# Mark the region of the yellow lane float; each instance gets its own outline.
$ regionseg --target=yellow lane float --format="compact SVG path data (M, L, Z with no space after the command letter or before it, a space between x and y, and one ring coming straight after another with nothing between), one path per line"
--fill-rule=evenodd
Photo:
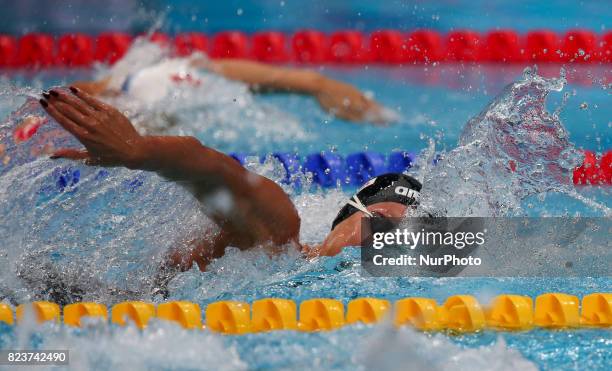
M156 316L161 319L179 324L186 329L201 329L202 327L201 313L200 306L195 303L184 301L174 301L170 302L164 303L158 305L157 308Z
M242 334L251 332L250 307L248 303L232 301L222 301L209 304L206 309L206 323L209 329L213 331L229 334Z
M45 301L37 301L32 303L22 304L16 307L16 317L18 323L22 321L27 312L32 313L37 322L40 323L51 321L59 322L60 314L60 309L59 305L51 302Z
M395 303L395 320L394 322L396 326L409 325L413 326L420 330L427 331L438 330L443 327L442 319L443 315L440 308L434 299L415 297L417 298L407 298L399 300Z
M529 330L533 325L533 299L527 296L513 295L500 295L495 297L490 307L485 310L488 327L495 328L501 330Z
M519 295L497 295L489 305L482 306L474 296L464 295L450 296L441 306L432 298L411 297L398 300L393 304L387 300L376 298L359 298L349 301L346 310L342 301L328 298L319 298L302 301L299 306L299 322L296 302L290 299L266 298L249 303L234 301L221 301L207 304L205 314L206 327L211 331L224 334L242 334L280 330L321 331L332 330L358 322L372 324L385 320L387 314L396 326L412 326L423 331L477 332L486 329L502 331L524 331L536 327L556 329L569 328L610 328L612 324L612 293L594 293L584 296L581 303L578 297L562 293L545 293L535 298ZM175 301L158 304L136 301L130 301L113 305L111 313L111 322L122 327L131 322L139 329L145 329L153 317L176 323L186 329L204 329L201 309L198 304L186 301ZM60 307L53 302L39 301L18 305L14 312L10 305L0 302L0 321L10 325L22 322L28 311L38 323L60 320ZM107 307L103 304L82 302L66 305L63 309L63 321L66 326L81 327L83 318L96 316L102 321L108 321Z
M260 332L274 330L293 330L297 329L297 306L294 301L286 299L278 299L268 298L255 301L252 306L252 330L255 332Z
M344 315L344 307L341 301L332 299L320 298L322 299L312 299L304 301L300 304L300 320L298 324L298 329L305 331L311 331L330 330L340 328L345 324Z
M12 309L8 304L0 303L0 322L4 322L9 325L13 325L14 324L14 320L13 313Z
M122 326L125 326L129 322L133 323L140 329L146 328L150 318L155 317L155 306L151 303L136 301L129 301L117 304L112 308L111 317L112 323Z
M580 325L579 306L579 300L576 296L560 293L548 293L540 295L536 298L534 320L535 325L546 328L566 328L577 327Z
M63 314L64 324L75 327L81 327L81 319L84 317L94 318L96 317L101 318L106 321L108 317L106 306L97 303L87 302L80 302L67 305L63 308Z
M346 322L348 325L357 322L362 322L367 324L379 322L388 312L391 306L390 302L386 300L374 298L358 298L349 302L347 307Z

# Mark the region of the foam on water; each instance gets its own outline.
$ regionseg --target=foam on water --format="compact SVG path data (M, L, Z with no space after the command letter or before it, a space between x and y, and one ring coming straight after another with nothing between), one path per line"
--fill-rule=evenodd
M521 356L518 351L507 347L502 337L494 345L475 348L465 348L457 345L442 335L428 335L416 332L408 328L397 330L389 323L373 326L357 325L326 333L302 333L287 331L238 336L226 336L197 331L186 331L173 324L152 320L148 328L142 331L130 326L124 328L104 326L89 320L82 331L53 325L33 326L23 324L10 333L0 333L0 347L28 348L33 344L42 349L70 349L70 368L77 370L111 370L119 367L134 370L167 369L178 370L243 370L248 368L267 369L302 369L377 370L386 371L401 370L444 369L471 370L478 368L493 370L536 370L536 366Z
M13 334L0 336L0 345L4 349L11 347L19 349L28 349L34 345L42 349L69 349L69 368L76 370L114 370L118 369L141 370L161 369L166 370L193 370L198 369L221 370L245 370L248 366L240 359L235 346L224 344L222 337L203 332L187 331L176 325L154 320L144 333L133 326L122 328L108 327L90 320L82 331L50 325L29 327L25 324L19 326Z
M37 299L63 301L92 300L109 304L128 299L163 300L152 293L153 278L165 250L215 232L215 227L188 191L155 175L123 169L99 169L64 160L52 161L45 156L55 148L79 145L52 121L44 124L30 141L18 144L13 141L12 132L27 115L44 116L32 90L3 86L0 104L13 107L23 104L0 123L0 141L10 159L0 167L0 232L4 243L0 255L0 300L22 302ZM459 367L509 369L534 367L501 340L481 348L456 346L441 336L430 337L407 330L396 332L383 325L375 331L359 326L328 333L306 335L291 332L223 338L207 334L185 332L161 325L141 334L129 328L83 333L59 330L44 332L38 339L45 348L69 347L94 356L75 359L79 367L95 369L113 368L125 357L132 368L216 368L239 369L247 367L364 368L394 369L398 366L423 365L440 368ZM479 115L468 123L458 148L443 154L438 166L429 167L435 148L424 154L418 175L424 181L423 208L460 216L491 215L523 215L523 200L537 193L568 192L569 169L580 161L556 114L547 113L544 104L547 93L562 88L563 79L547 80L530 71L519 81L511 85ZM610 291L608 279L568 279L550 280L482 279L371 278L361 274L358 249L347 249L337 257L306 260L293 250L273 257L261 250L241 251L229 248L225 256L213 262L206 273L193 270L179 274L169 283L169 298L192 300L203 305L218 299L251 300L262 297L285 297L298 300L319 296L335 297L345 301L358 296L375 296L393 299L409 295L428 296L441 300L458 292L468 292L488 297L506 290L532 295L554 289L579 295L591 291ZM312 140L296 119L254 100L245 86L210 75L204 88L185 87L160 105L164 110L142 106L138 102L115 100L146 132L192 134L212 139L204 144L223 145L239 134L251 137L249 150L257 152L260 144L287 140ZM286 187L302 218L301 239L307 244L324 240L334 215L347 198L341 190L302 192ZM282 166L270 158L263 165L254 160L247 166L277 181L282 178ZM20 345L10 334L0 332L0 344ZM381 359L373 347L385 339L387 359ZM175 126L167 126L169 116L177 118ZM509 170L509 160L515 161L516 171ZM597 211L609 215L605 205ZM280 348L284 355L270 354ZM259 358L253 347L263 353Z

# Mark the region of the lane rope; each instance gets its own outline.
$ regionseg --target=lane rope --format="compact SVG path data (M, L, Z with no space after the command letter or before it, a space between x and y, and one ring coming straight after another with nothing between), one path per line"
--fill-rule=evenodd
M230 153L229 155L243 165L252 160L262 162L271 157L279 161L285 169L284 183L291 183L294 175L301 172L312 173L314 183L324 187L334 187L338 184L349 184L353 186L360 186L370 179L385 173L402 173L414 166L416 159L416 153L404 151L393 151L387 154L371 151L352 153L345 157L331 152L322 152L310 154L303 158L296 154L276 152L265 156L258 157L245 153ZM612 185L612 150L606 152L599 158L593 151L584 151L585 156L582 164L573 170L572 179L573 183L578 186L607 186ZM510 171L516 171L518 165L514 162L507 165Z
M172 48L176 56L184 56L196 51L203 52L214 58L245 58L274 63L286 63L321 64L326 63L407 65L446 62L495 63L595 63L602 64L612 62L612 32L600 34L585 29L574 29L561 34L548 30L534 30L521 34L513 30L493 30L482 33L470 30L458 30L446 33L424 29L410 31L394 30L378 30L369 34L354 30L344 30L327 34L316 30L300 30L290 35L272 30L248 34L238 31L225 31L211 35L195 32L181 33L174 36L158 32L146 36L152 41ZM59 66L76 67L88 67L96 62L113 63L122 57L136 36L113 31L94 35L75 33L59 35L31 33L22 36L0 35L0 68L46 68Z
M147 302L133 301L118 303L111 308L111 324L122 326L130 323L141 329L146 328L151 318L155 318L176 323L186 329L210 331L227 334L243 334L276 330L320 331L337 329L358 322L373 324L390 317L396 326L412 326L423 331L448 331L452 333L475 332L489 329L503 331L527 331L535 328L550 329L599 328L609 329L612 325L612 293L594 293L584 296L581 302L577 296L561 293L546 293L534 298L521 295L498 295L487 305L481 305L473 295L452 295L440 306L434 299L418 297L405 298L395 301L394 305L388 300L376 298L359 298L349 301L346 310L342 301L328 298L317 298L302 301L299 305L292 299L264 298L250 303L234 301L220 301L207 304L203 321L201 307L196 303L185 301L172 301L156 305ZM10 325L18 324L29 315L38 323L63 321L64 325L74 327L85 327L81 320L86 317L93 317L104 323L108 322L108 308L103 304L91 302L74 303L64 306L60 317L60 306L51 302L40 301L18 305L15 311L7 304L0 304L0 322Z

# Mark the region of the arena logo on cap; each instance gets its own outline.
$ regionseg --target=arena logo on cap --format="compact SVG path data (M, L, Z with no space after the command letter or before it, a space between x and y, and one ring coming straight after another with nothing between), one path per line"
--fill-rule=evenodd
M399 195L404 196L418 200L420 194L418 191L402 186L398 186L396 187L395 188L395 193Z

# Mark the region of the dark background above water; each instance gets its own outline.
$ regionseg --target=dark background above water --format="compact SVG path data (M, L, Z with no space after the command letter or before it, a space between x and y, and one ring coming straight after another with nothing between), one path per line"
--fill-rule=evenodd
M424 1L374 0L260 0L256 1L232 0L219 1L197 0L111 0L101 1L79 0L0 0L0 33L20 34L34 31L60 33L75 31L93 33L109 30L140 32L147 30L163 14L167 14L161 30L168 32L194 31L209 32L232 29L250 32L269 29L291 32L301 28L311 28L327 31L350 28L367 31L383 28L405 29L428 28L444 31L460 28L470 28L482 31L497 28L510 28L522 31L537 28L546 28L562 31L572 28L586 28L598 32L605 32L612 16L609 0L583 1L469 0Z

